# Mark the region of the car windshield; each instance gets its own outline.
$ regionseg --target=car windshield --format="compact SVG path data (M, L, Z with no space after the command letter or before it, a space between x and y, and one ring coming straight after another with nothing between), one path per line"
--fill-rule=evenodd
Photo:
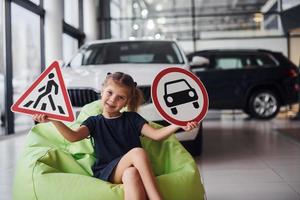
M186 81L182 80L181 81L169 83L169 85L167 82L166 87L166 93L168 94L175 93L181 91L187 90L190 89L190 88Z
M183 64L183 58L177 46L174 42L162 41L132 41L128 42L117 42L105 43L93 44L87 47L81 49L79 53L74 57L70 63L71 66L94 65L102 64L123 63L155 63L178 64Z

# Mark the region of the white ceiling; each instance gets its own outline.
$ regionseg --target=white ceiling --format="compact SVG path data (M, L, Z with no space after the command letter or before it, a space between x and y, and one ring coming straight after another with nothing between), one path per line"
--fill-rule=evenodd
M168 36L175 34L180 38L190 37L194 27L196 28L196 32L205 31L216 31L239 30L252 30L259 29L260 25L253 19L257 13L261 13L263 7L269 2L273 5L277 0L132 0L132 2L137 4L140 6L140 10L146 9L148 11L147 18L153 20L158 23L157 27L161 33ZM142 16L139 16L140 12L136 12L136 18L146 18ZM163 20L163 23L159 24L158 20ZM194 21L192 20L192 16L195 16ZM195 26L192 26L194 22Z

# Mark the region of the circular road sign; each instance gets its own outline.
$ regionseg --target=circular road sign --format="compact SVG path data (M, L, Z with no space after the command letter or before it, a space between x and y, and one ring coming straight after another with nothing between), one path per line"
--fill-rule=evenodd
M205 116L207 112L208 108L208 95L206 90L202 82L191 72L181 68L176 67L172 67L163 70L157 74L152 84L151 90L151 94L152 100L155 106L159 113L164 119L170 123L181 126L185 126L187 122L193 121L200 122Z

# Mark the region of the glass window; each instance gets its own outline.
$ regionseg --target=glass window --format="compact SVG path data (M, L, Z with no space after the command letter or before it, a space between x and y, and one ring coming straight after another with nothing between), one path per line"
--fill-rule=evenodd
M40 25L40 17L21 7L13 3L12 4L12 43L13 65L13 86L14 100L16 100L37 77L40 74L41 66L40 67L41 62ZM16 131L27 129L31 127L32 120L30 116L15 114L15 127Z
M79 7L78 0L64 0L64 21L69 24L77 28L79 28Z
M4 77L4 55L3 42L4 21L3 17L1 17L0 20L0 110L1 120L4 113ZM3 13L4 1L1 1L0 4L0 16L4 16L3 15ZM1 135L3 131L0 131L0 135ZM2 119L0 122L2 126Z
M223 70L232 69L237 69L242 68L242 63L240 58L234 57L219 57L217 58L216 59L216 63L215 68L218 69L225 69Z
M77 53L72 59L68 65L68 66L72 66L73 68L75 67L79 67L81 66L83 61L82 62L83 58L83 54L84 55L82 51L81 51Z
M111 0L110 3L110 9L111 17L114 18L121 18L123 16L130 15L128 14L124 14L130 9L122 9L123 5L122 7L122 1L129 3L128 0Z
M78 49L78 40L66 34L63 34L63 60L66 62L68 62L74 55L77 51Z
M0 74L3 74L4 70L3 63L4 65L4 53L3 48L4 43L3 39L4 33L4 18L2 17L0 19ZM3 15L3 13L4 1L1 1L0 4L0 16L4 16Z
M255 55L253 60L254 64L254 65L263 67L267 67L276 66L276 63L270 56L266 55Z
M295 7L300 4L299 0L283 0L282 3L283 10L285 10Z
M72 63L77 64L78 60L82 60L82 65L110 64L111 63L159 63L178 64L182 64L183 62L182 56L179 51L177 46L172 42L161 42L163 41L155 42L149 42L134 41L130 42L118 42L94 44L86 48L81 50L77 56L72 59L77 61L71 61L71 65Z

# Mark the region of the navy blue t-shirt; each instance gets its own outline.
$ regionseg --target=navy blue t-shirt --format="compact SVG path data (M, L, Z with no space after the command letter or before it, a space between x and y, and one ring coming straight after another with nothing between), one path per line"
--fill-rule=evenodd
M108 181L113 170L123 155L133 148L137 147L141 147L141 144L139 136L141 135L141 130L143 126L147 121L141 116L135 112L123 112L121 116L116 118L106 118L102 115L92 116L85 120L82 124L88 127L89 131L94 143L95 152L96 156L96 161L92 168L95 177L99 178L103 180Z

